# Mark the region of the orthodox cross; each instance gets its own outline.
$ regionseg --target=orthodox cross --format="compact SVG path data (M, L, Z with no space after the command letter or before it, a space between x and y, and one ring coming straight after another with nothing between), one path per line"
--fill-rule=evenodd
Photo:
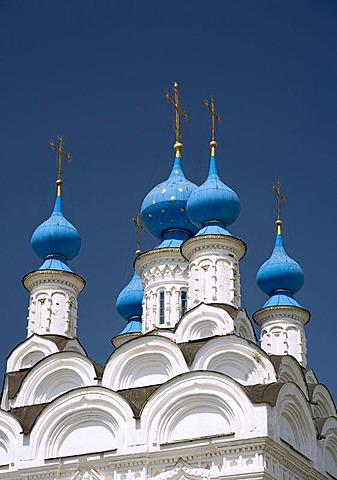
M181 135L180 130L180 115L186 120L188 120L188 116L186 112L181 108L179 104L179 100L178 83L174 82L173 86L174 90L174 98L172 99L169 94L167 90L165 94L165 95L167 102L171 104L173 107L175 111L175 121L174 128L176 140L176 144L180 142Z
M58 175L57 182L61 181L62 183L61 175L62 177L62 166L63 158L67 158L65 159L70 162L72 158L69 153L65 152L63 149L64 140L62 135L58 135L59 145L56 145L53 140L50 140L49 142L53 150L57 151L58 153Z
M144 227L141 225L140 220L140 215L139 210L136 214L136 217L132 217L132 221L136 226L137 249L135 253L138 255L141 253L140 247L141 237L141 232L144 231Z
M207 100L204 101L204 104L211 114L211 118L212 122L211 125L211 130L212 137L211 139L213 143L215 140L215 121L216 119L218 123L221 124L221 119L219 115L215 112L215 104L214 99L215 98L211 97L210 102Z
M273 183L272 186L272 187L275 192L277 196L277 220L280 220L281 214L281 202L284 201L285 201L285 197L281 194L281 184L279 178L276 183L276 187Z

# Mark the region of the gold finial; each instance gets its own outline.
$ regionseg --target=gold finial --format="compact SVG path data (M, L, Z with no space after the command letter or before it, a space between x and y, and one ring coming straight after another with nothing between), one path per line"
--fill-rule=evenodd
M277 218L276 222L277 228L277 234L281 234L281 228L282 224L281 217L281 202L286 200L284 196L281 193L281 184L279 178L276 182L276 186L272 183L272 187L275 192L277 196Z
M144 231L144 227L141 225L140 220L140 215L139 210L136 214L136 217L132 217L132 220L135 225L136 225L137 231L136 229L137 243L137 249L135 252L136 256L139 256L141 252L140 247L141 236L141 232Z
M181 136L180 127L180 115L186 120L188 120L188 116L186 112L181 108L179 104L179 100L178 83L175 81L173 85L174 93L174 98L172 99L167 90L165 94L167 102L171 104L175 111L175 124L174 122L175 141L174 148L178 157L182 156L181 155L181 151L183 146L180 140Z
M69 163L72 159L72 158L69 153L65 152L63 149L64 140L62 135L58 135L59 145L56 145L53 140L50 140L49 142L53 150L57 151L58 153L58 174L56 182L57 188L57 195L61 197L62 175L62 168L63 156Z
M204 104L211 114L211 140L210 144L211 150L211 156L215 156L215 149L217 145L216 141L215 140L215 121L216 119L219 124L221 124L221 119L219 115L215 112L215 104L214 99L212 96L210 99L210 104L207 98L204 102Z

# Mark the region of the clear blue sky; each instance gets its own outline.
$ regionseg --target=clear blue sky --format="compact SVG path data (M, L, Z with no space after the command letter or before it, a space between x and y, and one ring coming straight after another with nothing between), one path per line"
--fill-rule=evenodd
M266 301L254 282L256 271L271 252L274 243L276 206L271 183L280 177L286 199L283 210L285 244L288 254L301 263L307 281L296 299L313 314L306 328L308 344L308 364L337 397L336 361L337 313L336 185L337 157L337 6L336 0L237 0L173 1L0 0L0 102L2 234L0 238L2 255L0 364L4 369L6 354L26 336L28 295L21 284L22 275L39 267L40 262L29 246L31 233L51 212L55 196L56 160L47 142L62 132L74 162L64 167L64 214L80 231L83 245L80 255L70 265L87 280L86 290L79 296L78 335L91 357L103 364L112 351L110 339L126 325L115 311L115 297L131 277L135 238L134 227L130 219L150 189L168 176L173 160L173 114L163 95L175 80L179 80L182 104L189 114L189 122L183 125L183 166L187 177L198 185L206 178L211 125L202 100L213 94L223 122L217 133L219 170L223 181L235 189L241 199L242 213L230 231L247 242L248 252L241 264L242 302L250 315ZM155 245L155 238L143 235L143 250Z

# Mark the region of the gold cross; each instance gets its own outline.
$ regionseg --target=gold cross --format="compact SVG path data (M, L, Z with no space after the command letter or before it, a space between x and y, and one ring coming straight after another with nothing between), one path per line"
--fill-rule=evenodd
M61 177L62 175L62 165L63 157L67 159L66 160L70 162L72 158L69 153L65 152L63 149L64 140L62 135L59 135L58 138L59 141L59 145L56 145L53 140L50 140L49 142L53 150L57 151L58 153L58 171L57 184L60 184L60 180L62 184L62 181Z
M219 115L215 112L215 104L214 99L212 96L210 100L210 104L207 98L204 102L205 105L211 114L211 119L212 121L211 126L211 130L212 137L211 139L213 143L215 140L215 121L216 119L220 125L221 123L221 119Z
M175 111L175 122L174 127L176 143L175 146L181 145L180 142L181 135L180 128L180 115L186 120L188 120L188 116L186 112L181 108L179 104L179 100L178 83L174 82L173 86L174 90L174 99L171 98L168 92L169 91L166 91L165 96L168 103L172 104L173 107ZM180 149L181 151L181 146Z
M281 213L281 202L286 200L284 196L281 193L281 184L279 178L276 182L276 187L273 183L272 186L272 187L275 192L277 196L277 220L280 221Z
M137 245L137 249L135 253L138 256L141 252L140 248L141 236L141 232L144 231L144 227L141 225L140 220L140 214L137 210L136 217L132 217L132 221L136 226L137 230L136 231Z

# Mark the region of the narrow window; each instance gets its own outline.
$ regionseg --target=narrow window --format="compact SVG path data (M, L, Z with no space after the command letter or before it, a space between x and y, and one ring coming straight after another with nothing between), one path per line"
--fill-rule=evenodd
M187 290L181 290L180 295L180 315L181 317L186 313L187 309Z
M164 324L165 320L165 291L163 290L159 292L159 324Z

